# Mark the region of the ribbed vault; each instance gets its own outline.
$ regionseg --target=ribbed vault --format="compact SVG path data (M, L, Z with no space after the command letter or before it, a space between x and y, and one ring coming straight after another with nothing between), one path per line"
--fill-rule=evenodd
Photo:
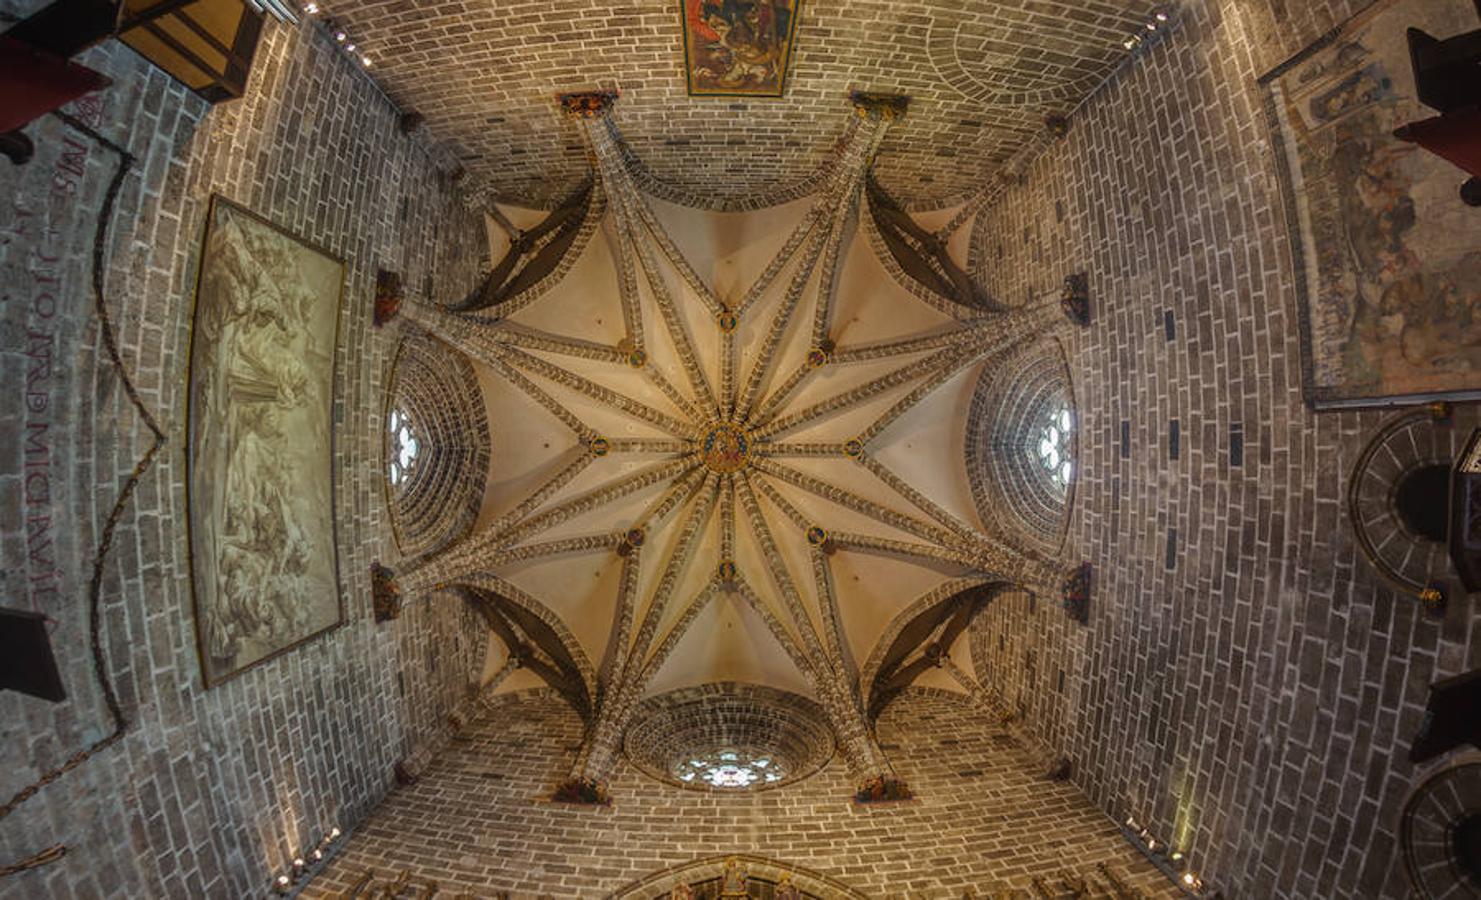
M1056 306L1002 307L953 279L960 273L946 251L955 223L935 232L894 208L884 215L892 234L889 266L857 234L871 162L902 106L859 97L836 159L812 197L719 224L644 196L610 113L611 95L585 95L570 101L595 162L593 184L566 212L527 218L532 240L507 216L512 250L471 303L455 297L454 307L413 304L403 311L410 332L431 334L475 361L498 436L485 509L474 533L424 562L400 567L398 586L411 597L458 585L517 588L540 603L598 665L585 739L570 772L575 795L599 796L642 700L653 694L722 680L766 684L810 697L832 731L844 762L861 783L893 783L889 761L873 737L856 661L874 655L884 627L914 599L954 581L1048 589L1059 581L1061 563L1032 549L1012 548L975 527L959 447L973 373L1000 363L1062 321ZM577 704L576 652L532 651L538 626L494 617L510 659L540 659L546 680ZM591 231L595 215L606 233L572 262L542 249ZM964 623L976 601L961 600L951 614ZM508 285L540 285L538 302ZM493 596L474 594L486 608L498 608Z

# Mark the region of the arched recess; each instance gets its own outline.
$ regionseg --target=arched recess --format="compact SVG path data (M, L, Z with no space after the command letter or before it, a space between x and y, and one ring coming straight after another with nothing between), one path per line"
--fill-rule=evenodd
M895 617L877 642L860 674L861 695L868 719L872 723L890 702L912 683L921 672L938 664L939 659L968 627L973 618L1002 585L968 578L949 581L924 595Z
M1063 548L1074 497L1078 458L1078 414L1065 349L1057 339L1048 338L1015 355L1002 365L985 368L979 378L971 402L965 437L964 456L973 499L987 529L1021 548L1054 554Z
M1003 310L1004 306L991 298L977 281L950 256L945 242L934 233L921 226L871 178L867 181L866 192L868 214L861 217L861 227L879 261L899 285L924 302L957 319Z
M682 885L694 890L695 896L722 896L721 886L728 871L733 879L738 871L745 880L746 887L772 888L765 896L777 896L776 887L786 884L797 890L795 896L820 900L864 900L866 895L835 879L814 871L757 856L740 854L703 858L665 870L620 888L611 895L616 900L669 900L672 891Z
M579 677L582 695L587 698L587 706L595 690L595 672L584 650L561 618L540 601L506 580L490 573L479 573L459 579L457 587L460 591L477 591L497 596L503 603L518 610L515 621L529 621L529 631L548 632L550 645L561 647L559 658L568 662L570 667ZM538 627L533 624L536 620L542 624ZM546 653L553 661L556 657Z
M767 790L792 784L816 773L831 760L837 743L825 709L806 697L763 685L737 682L713 682L666 692L641 702L623 736L623 752L630 763L653 779L680 788L702 791ZM726 784L707 780L701 763L720 765L715 756L726 752L743 758L730 764L736 768L756 763L752 782Z
M560 281L578 258L599 226L605 206L605 198L596 180L589 180L534 227L520 231L510 226L510 244L504 256L476 288L460 302L448 304L450 311L506 316L531 302Z
M511 658L516 659L521 667L530 670L563 697L584 720L590 720L591 702L583 679L575 660L554 629L540 617L496 592L465 586L461 588L463 595L505 645Z
M382 470L393 537L403 560L419 560L471 533L482 503L491 452L490 433L478 379L468 359L434 337L420 334L404 338L395 353L384 421Z

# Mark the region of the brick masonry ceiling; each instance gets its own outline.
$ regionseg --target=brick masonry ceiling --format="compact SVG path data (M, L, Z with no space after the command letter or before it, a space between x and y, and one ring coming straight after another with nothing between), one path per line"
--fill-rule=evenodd
M1042 127L1045 115L1069 112L1128 55L1121 42L1143 25L1155 4L1142 0L1063 2L1056 0L922 0L910 2L804 0L784 98L687 97L679 0L639 3L531 0L371 0L327 7L373 62L376 77L402 108L422 113L434 137L447 143L476 180L504 200L546 206L573 189L589 169L577 129L559 114L554 97L559 92L617 88L624 94L616 119L636 155L659 181L710 198L716 205L806 180L825 162L851 112L846 96L851 89L907 93L912 109L881 150L875 172L884 187L914 208L948 205L965 197Z

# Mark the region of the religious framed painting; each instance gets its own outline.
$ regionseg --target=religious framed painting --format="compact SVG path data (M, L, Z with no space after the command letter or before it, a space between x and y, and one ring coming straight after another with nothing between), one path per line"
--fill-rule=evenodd
M1307 401L1316 409L1481 399L1481 219L1458 196L1465 173L1445 160L1392 136L1398 126L1436 114L1417 101L1405 31L1412 26L1443 38L1476 28L1473 0L1381 0L1261 78L1290 239L1301 327L1304 389Z
M343 623L344 611L339 587L334 498L332 406L335 356L345 268L341 260L220 196L211 197L197 278L187 386L187 528L196 633L205 684L209 687L287 651Z
M687 84L689 96L730 96L781 97L785 87L802 0L680 0Z

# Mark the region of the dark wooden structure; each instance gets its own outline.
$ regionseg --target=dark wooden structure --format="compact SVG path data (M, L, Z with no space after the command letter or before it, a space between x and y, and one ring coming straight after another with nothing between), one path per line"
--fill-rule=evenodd
M51 646L46 626L47 618L38 612L15 609L0 609L0 688L14 690L53 702L60 702L66 699L66 694Z
M265 15L240 0L57 0L14 26L6 36L32 47L64 59L115 36L161 69L212 103L239 97L243 94Z

